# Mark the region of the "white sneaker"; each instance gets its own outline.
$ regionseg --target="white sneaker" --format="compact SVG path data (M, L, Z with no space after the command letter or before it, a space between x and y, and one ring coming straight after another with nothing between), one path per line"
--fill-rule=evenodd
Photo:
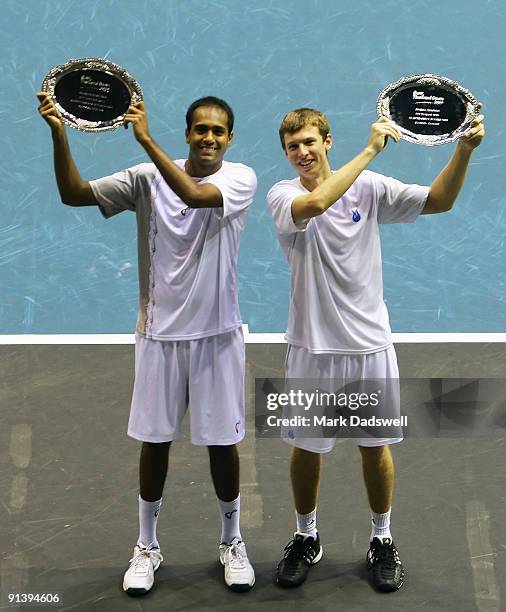
M130 559L130 568L124 573L123 590L132 595L141 595L145 594L152 588L154 581L154 573L158 568L163 559L162 555L159 548L146 547L141 543L135 546L132 559Z
M255 576L254 571L248 559L245 544L236 538L229 544L220 544L219 548L220 560L225 569L224 576L226 584L234 591L245 591L251 589L255 582Z

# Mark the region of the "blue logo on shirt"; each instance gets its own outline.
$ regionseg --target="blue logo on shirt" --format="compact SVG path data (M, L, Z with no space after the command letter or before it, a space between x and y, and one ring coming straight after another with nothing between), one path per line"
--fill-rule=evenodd
M354 222L359 222L361 218L360 214L358 210L359 209L354 209L356 210L353 210L352 218Z

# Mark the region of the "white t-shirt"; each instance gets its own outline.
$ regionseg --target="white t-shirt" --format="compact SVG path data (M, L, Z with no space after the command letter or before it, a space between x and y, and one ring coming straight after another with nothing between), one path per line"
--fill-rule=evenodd
M267 198L280 241L291 268L291 295L289 319L286 337L288 343L305 348L314 353L366 354L383 350L391 345L391 332L383 292L379 223L393 223L414 222L424 207L428 194L428 187L403 184L398 180L365 170L344 195L323 214L297 224L293 220L290 207L295 198L308 192L298 178L278 182L269 191Z
M252 169L242 164L223 161L221 168L212 175L196 180L201 183L211 183L220 189L223 199L223 208L189 208L169 187L153 163L144 163L106 177L89 182L103 214L107 218L126 210L136 211L137 222L140 301L136 332L147 338L158 340L179 340L196 339L228 332L241 326L237 285L237 260L240 237L257 187L256 175ZM184 170L184 160L177 160L176 164Z

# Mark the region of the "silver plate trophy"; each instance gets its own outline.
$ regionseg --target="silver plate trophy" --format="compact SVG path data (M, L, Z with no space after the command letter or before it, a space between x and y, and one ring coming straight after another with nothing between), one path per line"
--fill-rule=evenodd
M116 129L122 125L124 116L129 106L143 100L142 89L135 79L122 67L107 60L92 58L84 58L70 61L54 67L44 79L42 85L42 91L49 94L53 99L64 122L74 129L90 132L98 132Z
M474 96L457 82L439 75L426 74L404 77L386 87L378 96L376 108L378 117L386 117L394 123L402 138L410 142L427 146L435 146L452 142L464 135L479 112L479 104Z

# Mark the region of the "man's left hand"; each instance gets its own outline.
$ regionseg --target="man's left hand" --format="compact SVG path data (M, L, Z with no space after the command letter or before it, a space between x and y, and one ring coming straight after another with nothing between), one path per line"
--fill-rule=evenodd
M134 135L137 141L142 144L151 138L149 133L148 124L147 113L145 109L144 102L141 101L135 105L131 105L128 109L123 121L125 129L128 129L128 124L132 124L134 132Z
M485 134L485 128L483 122L484 118L484 114L480 114L472 121L470 129L467 135L461 137L459 141L459 145L466 148L470 152L480 145L482 141ZM481 109L481 105L480 103L479 109Z

